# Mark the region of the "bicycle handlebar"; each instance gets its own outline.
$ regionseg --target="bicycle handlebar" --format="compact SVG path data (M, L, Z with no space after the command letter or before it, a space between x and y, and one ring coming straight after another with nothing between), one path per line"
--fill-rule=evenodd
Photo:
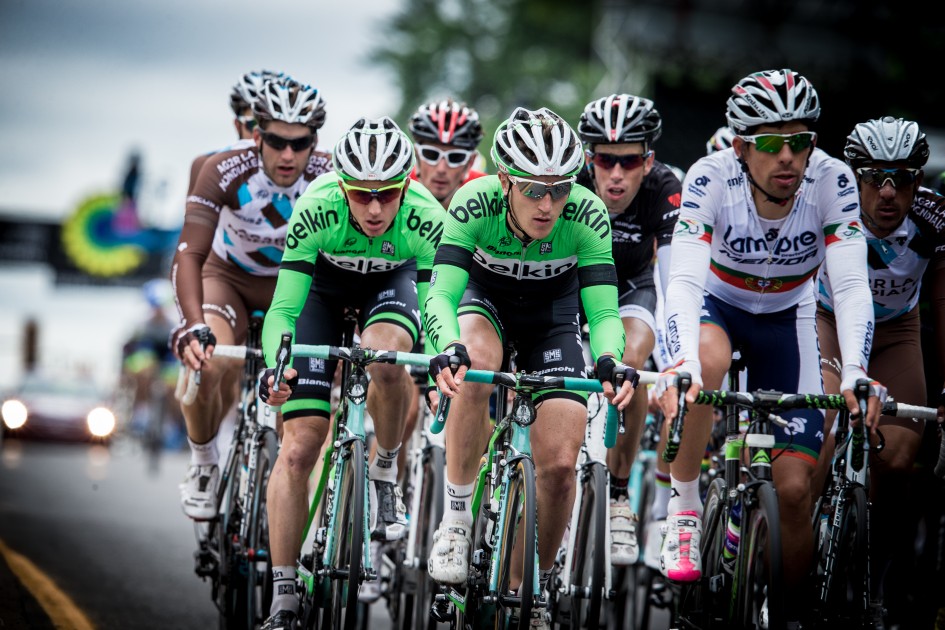
M187 407L194 403L200 382L200 370L194 370L182 364L179 371L178 381L175 390L175 398ZM221 358L244 360L249 356L257 358L262 358L262 351L257 348L251 348L245 345L216 345L210 360Z
M603 393L603 387L599 380L571 377L545 376L523 373L514 373L485 370L468 370L465 375L465 381L499 386L511 389L535 392L556 389L595 393ZM610 449L616 442L619 420L617 408L608 403L608 415L605 431L605 446ZM430 429L432 433L440 433L445 426L451 399L442 396L439 407ZM639 379L638 385L655 383L659 373L638 371Z

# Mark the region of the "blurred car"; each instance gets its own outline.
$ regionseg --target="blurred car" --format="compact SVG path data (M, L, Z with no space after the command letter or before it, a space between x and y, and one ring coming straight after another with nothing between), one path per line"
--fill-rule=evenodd
M111 407L109 397L93 384L37 375L27 375L17 389L4 397L0 411L3 432L9 437L33 438L66 441L81 441L108 442L116 427L116 417Z

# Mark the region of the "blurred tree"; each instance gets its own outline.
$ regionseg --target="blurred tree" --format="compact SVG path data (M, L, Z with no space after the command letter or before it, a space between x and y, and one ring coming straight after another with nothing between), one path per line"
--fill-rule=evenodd
M448 96L465 101L479 112L486 135L480 148L487 149L496 126L518 106L531 108L548 107L575 125L587 98L606 73L592 47L592 35L599 22L592 5L560 0L405 0L404 10L393 20L388 40L380 42L370 59L391 68L401 89L402 100L397 119L405 125L411 113L423 102Z

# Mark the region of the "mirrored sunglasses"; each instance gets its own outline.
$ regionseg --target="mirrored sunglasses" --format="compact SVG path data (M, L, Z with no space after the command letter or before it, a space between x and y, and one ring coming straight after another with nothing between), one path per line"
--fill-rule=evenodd
M237 117L237 121L246 127L247 131L252 131L256 127L257 123L253 116L241 116Z
M455 168L464 165L475 152L460 149L442 150L436 147L425 145L418 145L418 151L420 156L423 161L429 164L434 165L438 164L441 159L445 156L448 166Z
M893 188L898 189L901 187L910 185L914 183L918 175L919 170L903 168L899 169L894 168L890 169L868 168L859 168L856 172L861 182L875 186L877 188L881 188L885 185L887 181L892 183Z
M552 200L557 200L563 197L567 197L571 191L576 178L572 177L567 179L551 183L547 183L530 179L515 177L509 175L508 178L519 190L523 195L531 199L540 200L550 193Z
M754 144L759 151L770 153L777 153L781 151L786 142L794 154L799 153L811 147L817 135L815 132L806 131L792 134L770 134L748 135L739 136L745 141Z
M642 154L633 154L621 155L605 153L588 152L588 156L594 166L606 170L611 170L618 164L625 170L634 170L642 166L646 160L652 155L652 150Z
M261 135L263 142L277 151L283 151L287 146L291 148L293 152L300 152L306 150L312 146L316 136L312 134L297 138L285 138L273 133L262 131Z
M369 205L375 197L381 205L386 204L399 198L406 182L400 182L400 183L377 189L372 189L353 186L342 183L343 188L350 200L363 205Z

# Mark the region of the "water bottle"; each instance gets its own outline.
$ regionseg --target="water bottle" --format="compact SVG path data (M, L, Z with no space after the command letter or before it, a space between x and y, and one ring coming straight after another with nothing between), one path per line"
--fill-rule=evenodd
M722 566L730 573L733 571L740 541L740 525L742 506L741 501L736 501L732 507L730 512L726 530L726 535L723 548Z

